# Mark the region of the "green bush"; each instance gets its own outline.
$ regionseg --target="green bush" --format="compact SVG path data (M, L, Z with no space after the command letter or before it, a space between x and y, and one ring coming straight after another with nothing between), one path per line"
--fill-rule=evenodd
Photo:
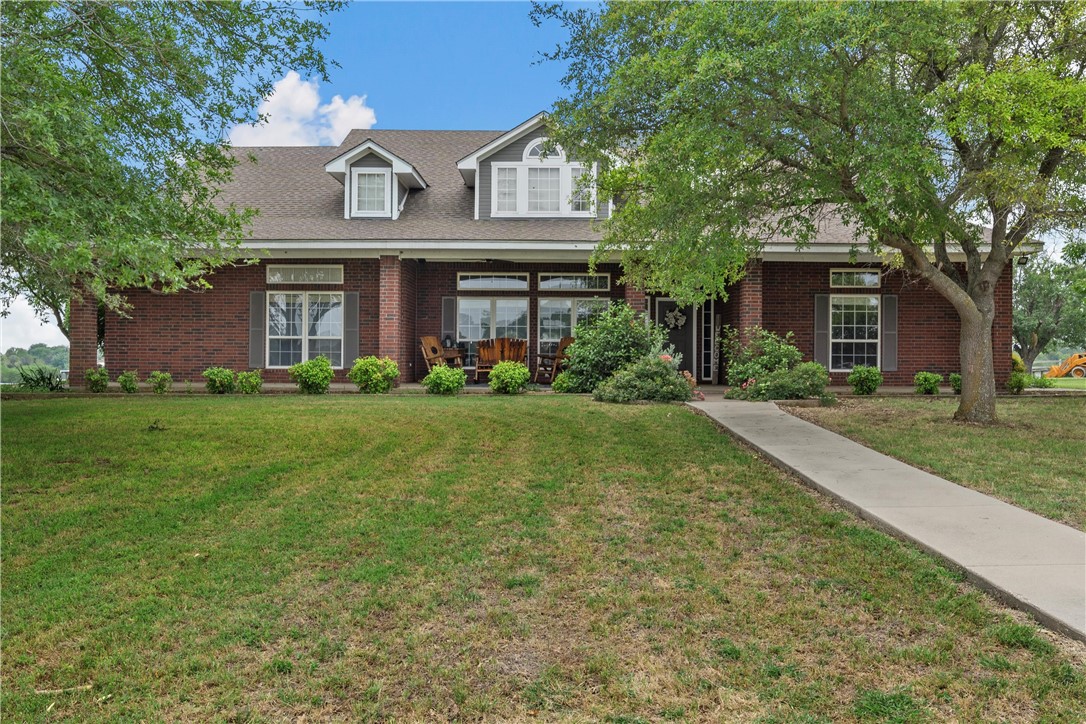
M173 383L172 376L169 372L157 371L150 372L147 382L155 394L165 394L171 392Z
M551 385L552 391L556 393L568 393L572 391L572 385L569 373L566 370L557 374L553 379Z
M691 397L691 389L686 379L680 374L674 361L669 355L648 355L628 365L597 386L593 394L595 400L606 402L623 403L638 401L664 402L675 401L688 401Z
M925 371L920 371L915 374L914 379L914 389L917 394L935 395L938 394L939 386L942 382L943 378L941 374Z
M1055 387L1055 383L1052 379L1042 376L1029 376L1029 387L1036 388L1047 389Z
M1011 358L1012 362L1012 372L1023 373L1027 373L1024 362L1020 355L1016 352L1012 352Z
M825 367L817 362L804 362L791 369L779 369L768 373L754 385L750 398L757 400L772 400L803 399L822 396L829 381L829 376Z
M118 376L117 381L122 391L126 393L134 393L138 392L138 387L139 383L137 371L124 371Z
M258 394L261 392L263 383L261 370L255 370L253 371L245 371L237 373L237 390L243 394Z
M884 380L882 373L877 367L860 365L853 368L847 378L847 382L851 387L854 394L859 395L871 395L881 386Z
M236 386L236 373L232 370L220 367L212 367L205 370L202 375L206 380L206 388L209 393L216 394L225 394L234 393Z
M109 374L107 368L92 368L85 371L84 376L88 392L99 393L105 392L108 388L109 380Z
M307 361L298 363L288 368L288 373L292 381L296 382L300 392L307 394L326 394L335 375L328 357L321 355Z
M961 394L962 384L962 376L958 373L950 373L948 377L950 385L954 394L959 395Z
M1006 383L1006 387L1008 391L1015 395L1020 394L1025 388L1029 386L1030 380L1030 376L1022 372L1015 371L1011 373Z
M434 367L421 382L429 394L456 395L465 387L467 376L463 369L444 365Z
M43 364L30 364L28 365L20 365L16 367L20 380L18 387L23 390L37 392L60 392L66 390L66 382L62 379L59 369Z
M489 376L489 386L492 391L499 394L518 394L523 392L530 378L530 372L528 367L519 361L502 361L495 365Z
M768 373L792 368L802 360L802 353L793 343L794 337L791 331L782 337L770 331L757 327L751 327L746 330L748 341L744 344L740 339L739 329L727 328L721 338L722 352L727 364L726 380L728 385L741 388L745 385L750 386L751 380L760 381Z
M356 359L347 376L358 388L360 392L370 394L379 394L388 393L394 386L399 376L399 370L395 361L387 357L379 358L374 355Z
M605 309L576 325L575 340L567 349L568 358L566 367L570 392L591 392L602 382L627 365L662 348L666 335L663 327L647 320L644 314L634 310L624 303L615 302Z

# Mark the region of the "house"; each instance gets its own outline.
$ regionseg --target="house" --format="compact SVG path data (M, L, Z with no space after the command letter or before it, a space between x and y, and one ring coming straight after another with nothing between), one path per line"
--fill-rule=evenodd
M207 366L263 370L266 381L287 381L289 365L322 354L330 358L340 382L356 357L372 354L395 358L406 382L426 374L418 338L431 334L464 347L470 368L477 340L503 336L529 339L529 367L598 305L621 299L663 323L685 366L702 382L718 381L717 338L721 326L761 326L781 333L792 331L803 354L826 364L836 385L858 364L880 365L888 384L908 384L917 370L957 371L959 322L954 309L923 282L882 266L877 256L862 253L852 258L852 232L833 219L823 222L816 242L800 251L787 239L770 241L727 297L693 308L623 285L618 264L603 264L590 273L586 263L599 237L592 220L607 218L611 205L582 180L595 171L545 146L542 113L508 131L425 131L355 130L337 147L260 147L243 149L258 162L240 164L223 198L259 210L246 245L261 262L227 267L210 276L211 290L166 295L146 290L126 290L131 309L127 318L110 313L105 321L104 354L109 370L170 371L176 380L196 380ZM93 305L73 303L71 318L71 366L78 371L95 366L96 317ZM998 290L994 349L1010 350L1011 281L1009 268ZM997 378L1009 373L1009 357L997 354Z

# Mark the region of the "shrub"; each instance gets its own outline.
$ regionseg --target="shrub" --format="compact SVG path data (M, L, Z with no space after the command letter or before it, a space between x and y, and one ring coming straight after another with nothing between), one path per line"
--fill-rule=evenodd
M958 373L950 373L948 377L950 385L954 394L959 395L961 394L962 384L962 376Z
M566 367L570 392L591 392L602 382L610 377L617 371L662 347L666 336L663 327L647 320L645 316L621 302L614 302L607 308L579 323L575 330L575 340L567 349L568 358Z
M666 402L671 401L685 401L691 399L691 388L684 376L680 374L673 359L668 355L648 355L628 365L597 386L593 394L596 400L605 402L620 403L639 401Z
M206 380L206 388L209 393L218 394L228 394L234 392L236 385L236 375L234 371L220 367L212 367L205 370L202 375Z
M802 353L793 343L794 337L790 331L783 337L757 326L746 329L748 339L746 343L741 342L739 331L733 328L726 329L721 338L722 352L727 363L726 382L733 387L738 387L752 379L758 381L768 373L794 367L802 358Z
M914 377L914 389L917 394L921 394L934 395L938 394L938 389L944 378L940 374L926 371L919 371Z
M859 395L872 395L882 384L884 379L880 370L876 367L860 365L853 368L847 378L847 382L851 387L854 394Z
M335 375L329 360L323 354L307 361L298 363L288 368L288 373L291 379L297 383L300 392L307 394L326 394Z
M1020 355L1016 352L1012 352L1011 358L1012 362L1012 372L1025 373L1027 372L1024 362Z
M109 374L107 368L93 368L85 371L84 377L88 391L95 393L105 392L108 388L109 380Z
M502 361L495 365L489 376L489 386L492 391L501 394L517 394L522 393L530 378L530 372L527 366L520 362L514 361Z
M429 394L456 395L465 387L467 376L463 369L444 365L434 367L421 382Z
M171 392L173 383L172 376L169 372L156 371L151 372L147 380L147 382L155 394L165 394Z
M65 391L66 385L62 378L59 370L50 366L41 364L32 364L30 365L21 365L16 368L20 378L18 387L23 390L38 392L56 392Z
M134 393L138 392L138 385L139 383L137 371L123 371L117 378L120 389L126 393Z
M829 374L824 366L816 362L804 362L791 369L779 369L767 374L755 384L751 399L760 400L772 400L803 399L822 396L829 381Z
M1009 377L1006 383L1006 387L1008 391L1015 395L1020 394L1025 388L1029 386L1030 376L1022 372L1012 372Z
M263 383L261 370L255 370L253 371L245 371L237 373L237 390L243 394L258 394L261 392Z
M566 371L562 371L553 378L551 385L552 391L556 393L568 393L572 391L572 385L569 373Z
M369 356L356 359L347 376L358 388L360 392L370 394L381 394L389 392L394 386L399 376L399 370L396 362L387 357L381 358L374 356Z
M1051 379L1043 376L1029 376L1029 387L1047 389L1055 387L1055 382Z

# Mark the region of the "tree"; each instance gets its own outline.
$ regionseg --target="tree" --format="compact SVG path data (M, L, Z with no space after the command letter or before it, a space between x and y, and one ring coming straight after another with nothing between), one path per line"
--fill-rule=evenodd
M223 138L233 125L261 121L254 109L287 68L326 77L328 63L315 44L328 33L320 18L342 5L338 2L283 3L235 2L46 3L8 1L0 4L3 62L0 74L0 173L3 204L0 208L0 293L5 313L16 294L25 294L41 317L52 311L67 336L69 299L89 294L113 310L123 310L125 302L113 289L151 287L167 292L207 286L206 273L237 258L251 211L217 204L217 190L237 162Z
M784 233L808 245L821 214L834 213L855 230L857 245L888 252L950 302L961 319L960 352L963 386L956 418L986 422L995 419L992 331L995 287L1015 251L1044 233L1062 233L1079 239L1086 223L1086 14L1083 3L692 3L613 3L599 11L536 5L535 20L557 19L569 30L569 40L547 57L569 63L564 82L570 94L554 106L554 140L587 160L613 164L599 179L601 193L626 200L607 223L597 257L620 252L628 282L693 303L722 293L741 274L748 259L771 234ZM972 222L990 223L990 233Z
M1086 295L1075 288L1086 284L1086 269L1078 265L1061 263L1047 256L1036 256L1027 265L1017 268L1015 277L1013 329L1014 347L1025 363L1027 370L1031 370L1037 356L1055 344L1067 344L1086 348Z

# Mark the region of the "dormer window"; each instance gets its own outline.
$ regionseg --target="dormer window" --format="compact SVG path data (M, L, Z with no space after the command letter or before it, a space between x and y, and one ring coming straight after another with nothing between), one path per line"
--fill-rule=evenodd
M325 165L325 171L330 174L344 186L344 218L398 218L411 191L427 189L427 184L417 170L407 161L369 139L336 157Z
M536 217L589 217L593 215L595 189L584 184L586 174L591 177L591 170L576 162L568 162L562 148L553 146L548 149L544 138L536 138L526 145L520 162L492 162L493 179L491 208L493 217L531 216Z
M352 216L359 217L391 217L392 199L391 169L355 168L352 172Z

